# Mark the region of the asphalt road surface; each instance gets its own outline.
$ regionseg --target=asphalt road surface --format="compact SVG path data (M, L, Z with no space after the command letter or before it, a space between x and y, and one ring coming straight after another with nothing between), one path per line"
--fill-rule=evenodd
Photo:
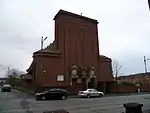
M144 110L150 108L150 94L133 95L123 96L110 96L99 98L82 99L80 98L69 98L66 100L59 100L41 101L36 101L34 97L24 93L17 91L13 90L12 92L1 92L0 90L0 113L42 113L45 111L56 110L63 109L69 111L69 113L120 113L124 112L124 109L123 104L125 103L132 102L132 101L144 104L143 109Z

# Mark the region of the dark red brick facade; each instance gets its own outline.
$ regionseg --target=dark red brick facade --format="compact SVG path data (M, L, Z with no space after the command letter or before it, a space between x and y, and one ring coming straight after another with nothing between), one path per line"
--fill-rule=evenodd
M28 73L32 75L32 80L35 87L35 89L45 88L56 87L62 87L70 90L71 91L76 91L85 89L88 87L98 88L98 84L101 83L105 83L105 88L103 89L106 89L106 84L109 83L113 82L112 70L111 63L111 59L104 56L100 56L99 52L98 33L97 20L92 19L71 13L66 11L60 10L56 15L54 19L55 21L55 39L53 43L51 44L46 48L38 51L33 54L33 61L29 69L28 68ZM57 81L57 76L60 75L64 75L64 81ZM74 76L72 70L76 70ZM86 73L84 76L84 72Z

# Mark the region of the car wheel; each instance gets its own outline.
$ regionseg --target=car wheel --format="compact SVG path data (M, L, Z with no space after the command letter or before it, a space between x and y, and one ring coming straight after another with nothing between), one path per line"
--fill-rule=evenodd
M87 98L90 98L90 95L88 93Z
M34 99L39 100L39 98L37 97Z
M104 94L99 94L99 97L102 97L103 95Z
M46 97L44 96L41 97L42 100L46 100Z
M64 95L60 97L62 98L60 99L65 100L66 98L66 96Z

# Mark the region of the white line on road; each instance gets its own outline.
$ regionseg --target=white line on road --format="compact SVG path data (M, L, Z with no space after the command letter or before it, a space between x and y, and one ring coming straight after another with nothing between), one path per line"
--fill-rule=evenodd
M80 112L78 111L82 112L81 111L94 110L104 110L114 108L118 108L123 106L121 105L115 105L117 106L112 106L100 107L96 107L92 108L94 107L90 108L88 108L77 110L79 109L75 110L69 110L69 112L78 112L76 111Z
M112 106L100 107L96 107L92 108L94 107L90 108L86 108L78 110L79 109L73 110L67 110L70 112L74 112L81 111L79 112L83 111L92 110L97 110L108 109L115 108L122 107L122 105L115 105L117 106ZM19 109L21 110L17 109L19 110L6 110L0 111L2 113L7 113L16 112L20 112L33 111L43 111L40 109ZM57 110L55 109L50 109L53 110ZM45 110L44 109L44 111L45 111Z
M17 90L15 90L17 89L12 89L12 91L17 92L21 92Z
M3 98L7 99L8 95L8 93L6 92L4 92L5 97Z
M32 111L32 109L19 109L17 110L4 110L0 111L0 113L6 113L17 112L21 112Z
M90 110L107 110L112 108L116 108L123 107L123 105L114 105L116 106L111 106L99 107L95 107L82 109L78 110L79 109L75 110L70 110L70 112L78 112ZM142 104L150 103L150 102L145 102Z
M75 110L69 110L69 112L74 112L78 111L82 112L80 111L93 110L97 110L108 109L113 108L122 107L122 105L116 105L116 106L102 107L100 107L88 108L77 110L79 109ZM6 110L0 111L2 113L7 113L16 112L20 112L33 111L43 111L40 109L19 109L21 110L17 109L19 110ZM52 109L55 110L57 109Z
M123 105L117 104L119 105L110 106L96 107L92 107L90 108L89 106L85 106L89 108L86 108L81 109L75 108L74 110L70 109L69 111L69 108L73 108L72 107L72 106L69 107L70 106L66 107L58 108L56 109L63 109L67 110L67 108L69 112L80 112L90 110L107 110L112 108L116 108L123 107ZM46 109L43 109L39 108L35 109L31 108L32 109L23 109L9 110L1 110L0 113L7 113L16 112L20 112L35 111L46 111ZM145 101L140 103L145 104L150 103L149 101ZM57 110L55 109L48 109L51 110ZM77 106L73 106L74 107L75 107Z
M93 107L92 108L84 108L84 109L80 109L80 110L77 109L76 110L68 110L69 112L77 112L77 111L80 111L81 112L81 111L87 111L87 110L102 110L102 109L111 109L111 108L118 108L118 107L122 107L122 105L116 105L117 106L95 107L93 108ZM43 111L43 110L40 109L21 109L20 110L18 109L18 110L2 110L2 111L0 111L1 113L11 113L11 112L26 112L26 111ZM51 110L56 110L56 109L51 109ZM65 109L64 107L63 109ZM59 108L60 109L60 108ZM44 111L45 111L45 110Z

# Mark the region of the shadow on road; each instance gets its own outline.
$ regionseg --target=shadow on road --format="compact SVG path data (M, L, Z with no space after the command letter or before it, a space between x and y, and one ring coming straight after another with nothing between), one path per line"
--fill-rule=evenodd
M21 104L21 106L25 111L26 109L26 113L32 113L34 112L30 110L30 106L28 101L25 99L23 100L22 100L20 104Z

